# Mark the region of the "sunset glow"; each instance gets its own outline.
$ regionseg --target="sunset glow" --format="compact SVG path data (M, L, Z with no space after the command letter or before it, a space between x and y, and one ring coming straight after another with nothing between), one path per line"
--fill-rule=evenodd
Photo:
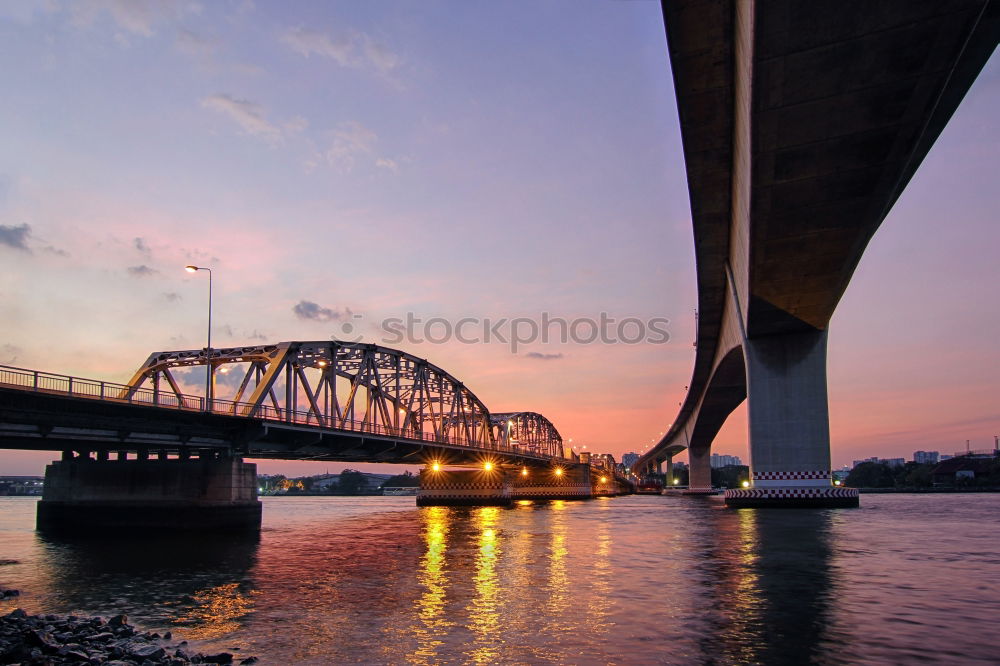
M674 418L691 376L697 292L686 176L659 2L562 2L520 4L322 3L294 5L167 4L131 15L107 5L88 13L67 4L4 3L0 10L0 38L3 44L0 174L0 364L125 383L152 352L205 347L205 275L187 275L209 265L213 271L213 347L338 338L392 346L431 361L459 379L493 412L536 411L595 452L641 451L659 439ZM995 54L872 241L831 324L828 377L833 465L869 456L910 456L913 451L989 448L1000 430L996 248L1000 243L996 109L1000 107L1000 62ZM409 314L427 321L523 319L668 319L669 342L591 343L536 337L513 352L508 341L430 341L446 324L431 325L423 339L388 343L384 321ZM713 451L747 458L745 408L739 408L716 438ZM39 474L53 452L3 451L0 460L7 474ZM315 474L328 463L259 461L261 473ZM204 394L204 369L179 372L185 393ZM236 371L216 377L221 396L234 394Z

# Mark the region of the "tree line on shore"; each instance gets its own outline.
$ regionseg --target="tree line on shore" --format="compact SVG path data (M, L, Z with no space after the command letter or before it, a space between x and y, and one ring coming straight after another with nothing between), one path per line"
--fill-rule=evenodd
M283 475L273 475L262 480L261 487L264 492L277 492L290 495L301 494L318 495L380 495L383 487L415 487L419 485L419 478L409 472L391 477L378 486L371 485L368 477L361 470L345 469L339 474L336 482L323 482L330 478L326 475L290 478Z
M940 464L908 462L900 466L891 466L882 462L865 462L859 464L851 470L845 481L846 486L858 488L930 488L937 485L972 488L993 488L1000 487L1000 457L985 464L985 473L977 473L971 478L956 478L954 473L935 479L934 470Z

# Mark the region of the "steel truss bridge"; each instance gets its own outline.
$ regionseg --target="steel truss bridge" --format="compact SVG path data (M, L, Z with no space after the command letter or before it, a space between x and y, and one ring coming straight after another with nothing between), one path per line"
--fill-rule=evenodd
M372 344L335 341L293 342L251 346L152 353L126 385L0 365L0 448L96 452L100 459L110 453L169 456L225 452L257 458L402 463L436 460L444 464L476 464L490 459L496 464L538 465L578 462L578 456L565 450L558 429L543 415L528 411L491 414L482 401L462 383L440 367L405 352ZM205 397L182 392L180 372L209 365L213 379ZM217 383L236 390L231 400L217 397Z

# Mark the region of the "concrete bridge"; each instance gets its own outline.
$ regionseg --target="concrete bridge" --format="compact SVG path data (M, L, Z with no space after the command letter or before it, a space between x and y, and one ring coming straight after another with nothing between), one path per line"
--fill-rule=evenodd
M257 499L256 466L243 462L243 458L424 464L419 504L503 505L519 499L580 499L629 491L631 482L617 469L597 466L566 448L556 427L542 415L531 411L492 413L463 383L437 366L401 351L370 344L323 341L294 342L221 349L158 352L151 355L126 385L17 368L0 367L0 448L62 451L62 459L47 467L44 499L39 504L40 527L148 526L259 527L261 506ZM208 398L182 393L176 373L188 367L209 368ZM236 392L232 400L217 398L214 377L225 374Z
M708 492L711 482L709 459L712 442L729 413L748 400L751 488L726 492L729 506L857 506L857 492L832 485L826 377L827 327L865 248L996 47L1000 30L1000 3L988 0L692 0L684 2L664 0L662 4L681 126L694 230L698 292L697 353L687 396L669 431L637 462L637 469L653 470L683 450L689 451L691 493Z

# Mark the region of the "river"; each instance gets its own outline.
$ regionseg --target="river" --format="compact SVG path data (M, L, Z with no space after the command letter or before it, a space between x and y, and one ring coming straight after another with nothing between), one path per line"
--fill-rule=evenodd
M260 538L165 536L139 532L112 539L55 539L34 532L35 498L0 498L0 586L20 589L22 597L0 602L0 613L20 606L29 611L110 616L125 612L135 624L186 639L201 650L237 650L237 659L256 654L263 664L801 664L1000 663L1000 494L863 495L860 510L728 510L718 498L639 496L476 509L416 508L412 497L266 497Z

